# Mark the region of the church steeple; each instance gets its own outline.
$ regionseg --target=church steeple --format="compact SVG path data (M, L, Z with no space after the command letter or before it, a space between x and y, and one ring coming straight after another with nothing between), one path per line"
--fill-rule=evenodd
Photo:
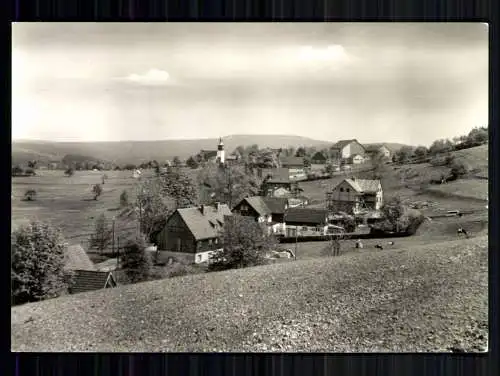
M217 152L217 158L219 161L219 162L223 164L225 160L225 157L224 144L221 137L220 136Z

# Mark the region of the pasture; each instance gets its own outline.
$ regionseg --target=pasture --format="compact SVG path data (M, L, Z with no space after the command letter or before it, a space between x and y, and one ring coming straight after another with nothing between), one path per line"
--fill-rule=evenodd
M11 351L137 351L141 352L198 351L225 351L380 352L453 351L458 348L462 351L483 351L488 344L488 265L487 236L474 239L432 243L399 250L353 253L331 258L321 258L154 281L58 298L11 308Z
M61 229L69 243L85 242L94 230L96 218L103 213L110 221L121 211L119 198L123 190L127 190L129 202L134 202L136 195L136 186L139 180L132 178L132 171L76 171L72 177L65 177L63 171L55 170L39 170L35 177L12 177L11 220L12 230L34 218L50 222ZM133 216L129 218L116 218L115 227L115 234L126 237L135 232L138 223ZM101 196L95 201L92 191L93 185L102 183L102 177L105 173L108 177L105 182ZM23 201L24 193L31 189L36 190L37 196L35 201ZM186 170L192 179L196 178L197 170ZM151 175L153 171L143 171L144 178Z

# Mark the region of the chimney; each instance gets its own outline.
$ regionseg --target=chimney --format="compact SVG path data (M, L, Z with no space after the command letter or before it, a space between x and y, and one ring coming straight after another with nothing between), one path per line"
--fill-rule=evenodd
M204 216L206 213L206 209L207 209L205 205L200 205L200 211Z

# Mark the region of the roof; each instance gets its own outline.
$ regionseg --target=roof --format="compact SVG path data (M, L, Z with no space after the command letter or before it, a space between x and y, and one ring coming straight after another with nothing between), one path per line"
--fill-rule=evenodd
M312 160L316 160L320 159L324 160L328 159L323 152L319 151L317 152L313 155Z
M74 293L78 293L97 290L105 288L108 278L113 278L110 272L100 271L80 270L76 270L74 275L72 284L70 289L72 294ZM111 280L111 286L117 285L113 279Z
M111 258L107 260L100 263L95 264L96 269L99 271L112 271L116 269L117 267L118 261L117 263L117 258Z
M218 156L217 155L217 150L201 150L200 153L204 158L209 158Z
M285 223L292 223L315 224L313 225L325 223L328 213L326 209L298 208L291 208L286 211L285 216Z
M229 208L226 204L220 204L218 209L214 206L205 205L204 209L205 213L203 214L200 207L194 207L178 209L176 211L181 217L189 229L196 240L215 238L219 236L219 232L215 225L218 223L224 224L224 217L232 214Z
M302 157L283 157L279 159L282 166L304 166L304 158Z
M362 193L376 193L378 189L380 182L380 180L358 179L354 179L350 178L343 181L345 181L353 187L357 192Z
M341 140L336 143L331 147L334 149L342 149L349 144L353 142L360 143L355 139L352 139L348 140Z
M81 245L70 245L66 248L65 257L65 265L64 270L86 270L95 271L96 267L90 259L86 252Z
M270 197L254 196L252 197L247 197L242 201L245 201L261 216L272 214L284 214L288 203L288 199L284 197Z

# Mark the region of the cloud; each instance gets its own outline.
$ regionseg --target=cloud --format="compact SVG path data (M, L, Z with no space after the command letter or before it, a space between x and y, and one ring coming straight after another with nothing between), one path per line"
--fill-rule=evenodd
M347 54L343 46L339 45L331 45L326 47L318 48L311 46L305 46L299 49L299 59L306 61L343 61L347 59Z
M125 80L131 82L143 85L165 85L171 83L171 78L168 72L161 70L155 69L151 69L143 74L131 74L126 77L125 76Z

